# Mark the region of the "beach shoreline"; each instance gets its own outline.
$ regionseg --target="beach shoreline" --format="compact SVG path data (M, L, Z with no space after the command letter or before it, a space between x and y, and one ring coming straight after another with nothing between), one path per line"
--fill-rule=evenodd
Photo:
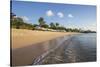
M11 29L12 31L12 49L20 48L34 44L43 42L54 39L59 37L66 36L67 34L67 36L75 34L79 34L80 33L72 32L57 32L43 31L35 31L37 30L33 31L35 30L31 31L33 30L19 29Z
M11 44L12 48L11 46L12 52L12 65L15 66L29 65L32 64L34 59L51 50L57 48L55 47L60 47L58 46L62 44L59 42L64 42L61 40L64 40L64 36L66 37L67 35L69 39L71 36L71 35L75 35L80 33L76 33L72 32L74 33L68 32L69 33L63 32L57 32L41 31L36 31L21 29L12 29L12 46Z

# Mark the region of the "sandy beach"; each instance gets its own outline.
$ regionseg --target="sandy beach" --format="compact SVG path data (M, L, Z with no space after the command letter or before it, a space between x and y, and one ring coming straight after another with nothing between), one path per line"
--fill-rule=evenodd
M36 31L21 29L12 29L12 47L13 49L17 48L21 48L27 46L41 42L54 39L55 38L67 35L75 34L77 33L67 32L69 33L61 32L56 32L42 31Z
M42 31L36 31L21 29L12 29L12 46L11 44L12 48L11 47L12 51L12 65L17 66L28 65L32 64L34 59L38 57L44 53L50 50L51 49L55 48L57 45L58 47L59 41L60 43L63 38L62 39L60 38L59 40L59 37L67 36L68 34L68 36L74 34L79 34L77 33L73 33L67 32L69 33L61 32L56 32Z

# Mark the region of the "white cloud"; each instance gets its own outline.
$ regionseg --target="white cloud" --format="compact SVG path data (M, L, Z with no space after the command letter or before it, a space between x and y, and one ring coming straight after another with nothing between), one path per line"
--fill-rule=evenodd
M71 14L68 14L69 19L70 18L71 18L75 17Z
M21 18L25 21L29 21L29 18L25 16L21 16Z
M48 10L46 13L47 16L54 16L54 14L52 10Z
M61 18L65 17L63 16L65 15L61 12L58 12L57 15Z
M26 16L21 16L21 17L25 23L33 23L31 22L30 22L29 18Z

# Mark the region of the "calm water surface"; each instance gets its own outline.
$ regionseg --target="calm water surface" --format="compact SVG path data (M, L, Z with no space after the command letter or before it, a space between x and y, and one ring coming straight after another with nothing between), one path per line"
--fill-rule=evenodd
M79 51L81 55L79 56L84 58L82 59L84 60L79 60L82 61L96 61L96 33L87 33L89 34L84 34L78 35L74 37L73 36L72 42L75 41L78 43L75 43L79 45L77 47L81 46L80 47L80 51ZM74 46L74 43L73 44Z
M89 62L96 61L96 33L88 33L86 34L82 34L76 35L72 37L68 40L65 40L60 47L50 54L48 55L50 56L46 57L42 64L52 64L63 63L67 63L82 62ZM66 38L66 37L67 36L63 37Z

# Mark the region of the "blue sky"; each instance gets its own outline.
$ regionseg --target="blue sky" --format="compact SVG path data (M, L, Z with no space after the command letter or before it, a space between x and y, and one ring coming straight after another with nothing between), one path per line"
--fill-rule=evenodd
M97 31L96 30L96 6L84 5L77 5L67 4L47 3L33 2L17 1L13 1L12 4L12 12L16 14L17 16L21 17L26 21L28 22L26 23L38 24L38 20L40 17L44 17L44 19L48 25L49 24L52 22L58 22L59 24L68 28L79 28L87 30L88 29Z

